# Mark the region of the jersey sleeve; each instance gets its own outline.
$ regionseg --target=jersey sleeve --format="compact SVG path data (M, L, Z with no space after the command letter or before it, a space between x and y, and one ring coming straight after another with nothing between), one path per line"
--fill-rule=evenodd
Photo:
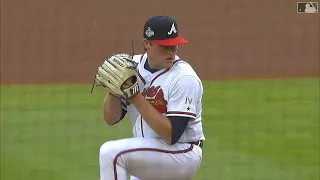
M196 118L196 112L197 102L200 97L199 96L201 86L200 82L194 77L189 75L187 76L183 76L178 79L171 87L169 92L168 103L167 112L166 116L177 116L190 117L194 119Z
M138 54L140 55L134 55L133 57L133 61L139 64L141 60L141 59L143 56L143 54Z

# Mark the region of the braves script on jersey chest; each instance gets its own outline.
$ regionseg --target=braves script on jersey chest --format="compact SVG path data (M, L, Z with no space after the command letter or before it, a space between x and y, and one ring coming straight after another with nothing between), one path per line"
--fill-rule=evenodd
M142 93L142 94L145 98L145 99L149 101L150 103L158 112L162 113L166 113L167 111L167 106L168 102L167 101L164 97L164 93L160 85L158 86L152 86L144 89Z

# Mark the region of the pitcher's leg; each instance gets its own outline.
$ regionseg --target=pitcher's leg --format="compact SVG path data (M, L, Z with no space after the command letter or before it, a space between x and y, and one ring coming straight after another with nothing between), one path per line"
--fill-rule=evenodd
M120 140L107 142L101 146L100 153L100 158L101 180L109 179L110 180L126 180L127 176L126 175L127 173L143 180L170 179L175 179L177 180L181 179L186 180L194 175L200 162L199 154L196 153L197 148L190 144L177 144L173 146L169 146L161 140L150 138L151 139L143 138L130 138Z
M178 143L172 146L165 144L163 140L142 138L143 139L136 139L133 144L136 144L138 148L134 148L126 152L122 153L121 157L122 156L126 162L128 173L142 180L165 180L186 180L191 179L197 171L200 164L201 160L202 151L200 147L189 144L180 144Z
M142 180L136 177L132 176L131 175L130 180Z
M127 180L127 173L125 167L121 162L117 163L114 164L114 160L119 151L125 150L125 143L128 141L118 141L115 144L116 141L110 141L103 144L100 149L99 161L100 167L100 180ZM115 174L115 170L116 168L116 172Z
M200 158L194 154L194 152L189 148L193 146L189 145L183 149L178 150L172 149L142 148L136 151L128 153L123 155L127 161L127 165L128 171L132 175L142 180L188 180L192 178L198 169ZM187 155L190 154L190 156Z
M131 164L130 167L135 167L131 170L136 170L137 168L135 164L140 162L143 157L138 156L137 162L126 159L127 155L137 150L135 149L146 147L150 147L159 148L163 146L159 141L154 139L150 140L143 138L129 138L127 139L123 139L119 140L109 141L103 144L100 149L100 154L99 158L100 164L100 174L101 180L127 180L127 174L132 175L128 168L128 164ZM154 143L150 143L151 140Z

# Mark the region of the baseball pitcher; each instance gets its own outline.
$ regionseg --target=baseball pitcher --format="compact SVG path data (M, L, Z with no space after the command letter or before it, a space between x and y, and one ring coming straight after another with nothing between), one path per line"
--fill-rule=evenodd
M178 35L178 26L176 20L168 16L155 16L147 20L144 27L143 45L146 53L138 55L116 54L105 60L102 66L98 68L95 78L97 84L108 89L108 93L105 99L104 108L104 120L109 125L113 125L119 122L128 114L133 127L133 137L124 139L105 142L100 149L99 159L101 180L127 180L128 176L133 180L187 180L192 179L200 167L202 159L202 150L204 137L201 119L203 88L201 81L193 69L188 63L177 56L178 46L189 42Z

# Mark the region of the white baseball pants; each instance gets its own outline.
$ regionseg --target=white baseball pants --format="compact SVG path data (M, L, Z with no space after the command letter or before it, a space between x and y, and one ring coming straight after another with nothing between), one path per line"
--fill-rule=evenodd
M131 180L191 180L199 168L202 160L202 149L197 145L186 143L177 143L170 146L164 140L152 138L132 138L110 141L103 144L100 149L100 155L99 159L100 167L100 180L127 180L127 177L131 175Z

